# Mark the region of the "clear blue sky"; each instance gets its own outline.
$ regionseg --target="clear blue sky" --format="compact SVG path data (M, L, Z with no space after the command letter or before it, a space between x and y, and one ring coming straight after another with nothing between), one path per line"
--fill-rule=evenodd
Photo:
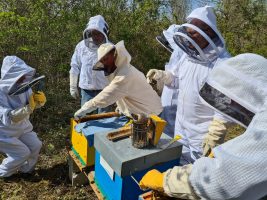
M192 0L192 9L194 9L198 7L205 6L206 5L215 6L215 5L214 1L210 0Z

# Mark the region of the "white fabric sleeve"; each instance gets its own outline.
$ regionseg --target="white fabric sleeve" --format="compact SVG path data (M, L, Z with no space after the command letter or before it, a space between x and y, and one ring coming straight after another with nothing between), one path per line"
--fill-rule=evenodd
M24 106L24 107L13 110L10 113L10 117L12 121L12 122L16 123L21 121L29 116L32 112L32 110L31 110L29 105L28 105Z
M109 85L104 88L98 95L88 102L87 101L87 106L91 108L104 108L114 103L124 97L128 95L127 94L129 83L130 81L125 79L127 78L123 76L116 76Z
M175 75L174 74L172 71L167 71L170 73L168 73L170 81L170 84L165 84L168 88L175 89L179 89L179 77L178 77Z
M78 83L78 75L77 75L70 73L69 80L70 78L70 93L73 98L78 99L80 95L79 96Z
M186 53L179 48L177 49L175 49L170 58L170 60L168 64L167 63L168 67L165 66L165 70L171 72L172 76L172 79L171 84L166 85L168 88L173 89L179 89L179 78L178 76L180 64L179 61L183 58L181 57L186 56ZM168 69L170 70L166 70L166 69L170 68Z
M11 120L10 115L11 109L3 107L4 106L0 106L0 120L3 124L7 126L11 124Z
M188 164L190 165L178 166L168 170L164 173L164 179L163 184L164 192L169 196L184 199L199 199L199 198L195 193L189 181L189 176L191 172L192 168L192 164Z
M76 75L76 76L80 74L81 66L81 62L79 49L79 45L77 45L75 49L74 53L71 59L71 68L69 73L72 74Z
M77 88L78 86L78 79L79 79L78 75L70 73L70 77L69 75L70 81L70 87Z

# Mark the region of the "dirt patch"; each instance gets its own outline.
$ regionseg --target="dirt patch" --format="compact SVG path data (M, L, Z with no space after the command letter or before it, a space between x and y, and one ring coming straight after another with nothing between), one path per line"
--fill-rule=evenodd
M35 171L31 174L17 174L5 179L0 179L0 199L18 199L22 200L51 199L96 199L96 197L90 186L72 187L70 182L68 179L68 167L66 158L68 153L63 149L59 154L55 155L49 156L42 154L40 155L40 159L36 167Z

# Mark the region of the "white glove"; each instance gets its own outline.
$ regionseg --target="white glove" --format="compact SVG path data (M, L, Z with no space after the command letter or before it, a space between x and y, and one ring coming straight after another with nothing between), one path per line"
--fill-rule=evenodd
M78 83L78 75L77 75L70 73L70 93L71 95L74 99L78 99L80 95L79 96Z
M161 70L154 69L150 69L152 70L149 70L146 76L147 78L147 82L149 83L153 83L153 80L158 82L161 83L163 82L165 85L170 85L172 82L172 74L170 72Z
M85 114L88 114L97 109L97 108L91 106L91 102L89 101L85 103L82 107L82 108L75 112L74 117L75 120L77 120L85 116L87 115Z
M223 143L227 132L227 130L231 124L230 123L223 120L217 119L215 117L211 123L208 130L210 131L205 135L202 145L203 151L203 156L209 156L213 148Z
M181 199L200 199L196 194L193 187L191 185L189 179L192 169L192 164L188 164L188 165L172 167L174 168L167 170L164 174L164 179L163 183L164 193L165 193L169 196L174 197Z
M23 120L29 116L33 111L30 107L30 105L28 105L24 106L24 107L13 110L10 113L10 117L12 122L17 123Z

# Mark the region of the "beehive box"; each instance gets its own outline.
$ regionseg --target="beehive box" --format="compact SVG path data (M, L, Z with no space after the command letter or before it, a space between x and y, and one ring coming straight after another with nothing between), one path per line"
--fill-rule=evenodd
M108 133L95 134L94 143L96 149L95 164L95 182L103 195L109 200L132 200L136 199L137 200L140 194L144 193L132 178L132 176L138 181L140 181L144 174L151 169L156 169L163 172L172 167L178 165L182 149L182 145L177 142L164 150L159 148L141 149L137 149L132 146L130 137L116 142L109 141L106 137ZM168 142L172 139L163 133L158 145L160 146Z
M123 126L124 123L128 123L126 117L118 116L118 113L110 112L111 113L107 113L92 115L85 118L79 123L73 119L71 119L71 148L74 153L79 159L82 164L83 165L87 167L88 166L93 166L95 162L94 136L94 134L102 131L105 130L111 130L116 129ZM83 123L85 128L77 132L75 126L78 125L83 125ZM100 129L96 132L95 128L99 128Z
M75 129L76 124L77 126L77 121L76 121L73 119L71 119L71 140L72 146L71 148L72 150L79 159L83 166L93 166L95 162L95 149L93 145L93 137L85 137L85 135L81 133L78 133Z

